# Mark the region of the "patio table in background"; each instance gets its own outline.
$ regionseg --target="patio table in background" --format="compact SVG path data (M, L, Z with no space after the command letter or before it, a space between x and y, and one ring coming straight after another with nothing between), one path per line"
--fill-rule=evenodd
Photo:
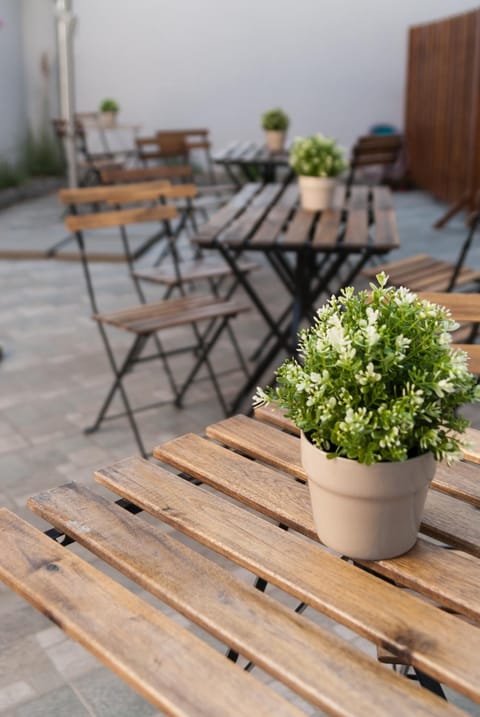
M166 468L138 457L128 458L94 473L103 493L72 482L30 498L29 507L56 529L47 536L6 509L0 510L0 578L167 714L187 717L298 716L320 708L329 714L354 717L459 716L467 714L441 699L442 683L458 693L456 699L475 715L473 701L480 702L480 586L479 467L466 462L452 468L440 466L428 496L420 540L410 552L396 559L373 562L347 561L323 548L317 541L297 438L289 422L271 409L262 409L259 416L286 429L286 433L268 423L238 415L207 427L205 438L191 433L156 447L154 455ZM347 628L378 647L380 660L410 666L424 690L360 650ZM50 538L64 541L65 534L86 548L86 559ZM135 595L123 586L118 571L156 598ZM239 654L269 675L270 683L255 668L250 675L234 664ZM239 578L238 565L258 577L255 589L248 574ZM186 620L202 629L203 640L187 628ZM115 503L105 496L105 488L121 498ZM228 648L229 660L220 653L218 641ZM167 615L159 607L159 600L168 606ZM147 520L137 513L142 509L150 516ZM442 541L450 550L425 536Z
M288 183L293 177L293 172L289 165L289 150L272 154L265 146L250 142L237 142L215 153L213 157L214 163L223 166L229 177L239 189L243 183L242 179L248 182L261 180L265 183L277 181L277 169L284 169L284 181ZM241 176L237 175L240 170Z
M235 272L240 282L265 320L269 332L261 342L262 351L255 355L256 362L249 380L240 389L231 406L231 413L237 412L283 349L290 354L295 350L298 330L303 319L312 322L315 307L323 295L352 284L361 269L371 257L386 254L400 245L390 189L383 187L352 186L349 190L342 184L337 186L331 208L320 213L302 210L299 206L297 185L249 183L203 225L192 241L202 248L220 251ZM238 256L245 251L263 252L283 285L288 303L281 315L274 316L248 278L236 269Z

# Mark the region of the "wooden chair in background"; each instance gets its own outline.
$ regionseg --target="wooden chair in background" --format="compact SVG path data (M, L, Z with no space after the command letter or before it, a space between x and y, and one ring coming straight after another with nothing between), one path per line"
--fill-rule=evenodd
M166 180L162 180L130 185L119 185L107 187L100 185L60 190L59 195L60 202L67 208L67 212L71 214L77 214L84 210L91 211L98 211L105 205L122 206L120 205L158 202L163 195L164 190L172 185ZM146 237L132 252L133 260L137 260L165 236L165 229L161 228L154 235ZM75 238L71 233L49 249L49 257L56 256L68 243L75 242ZM94 255L97 261L125 261L125 254L120 253L101 252ZM61 254L71 259L71 254Z
M137 364L156 359L161 361L172 391L175 404L181 406L186 393L202 367L206 366L210 380L223 410L227 415L228 409L216 373L210 360L211 351L233 318L249 310L248 306L237 301L208 296L191 296L140 304L119 310L104 313L100 310L86 247L87 234L109 227L124 227L149 222L168 222L177 217L176 206L166 204L149 207L140 207L66 216L65 223L68 230L74 234L78 244L93 318L97 323L114 379L97 416L92 426L86 429L87 434L99 429L105 419L123 416L127 417L140 452L144 456L148 456L134 414L147 407L132 409L124 383L125 378ZM179 387L169 361L169 356L186 350L184 346L168 351L164 348L159 335L166 330L183 326L192 328L195 336L195 344L193 352L193 366ZM108 332L110 328L123 330L133 336L133 342L121 360L116 359L116 345L110 341ZM107 413L118 392L125 408L122 413L107 417ZM238 344L234 340L234 348L242 371L248 372ZM155 342L156 353L145 356L143 351L151 338ZM128 238L123 234L129 264ZM207 323L207 328L201 331L199 326ZM134 281L136 290L140 292L138 285Z
M88 206L90 211L101 209L102 205L118 208L126 204L166 201L187 202L187 207L177 206L178 225L173 229L169 222L151 236L145 239L135 251L129 248L127 231L125 227L120 227L120 234L123 244L125 260L129 262L133 278L138 281L142 280L164 287L165 292L162 298L168 298L176 289L184 296L194 285L205 284L213 296L230 297L237 286L237 282L222 286L225 280L234 276L232 269L220 258L205 258L199 249L192 249L191 256L184 258L178 246L178 240L189 219L194 218L188 215L188 204L196 198L196 186L192 184L182 184L174 185L164 179L150 181L75 189L64 189L59 192L60 201L68 207L70 214L78 214L82 207ZM118 178L145 176L141 173L152 171L151 176L169 176L161 171L164 167L157 168L105 170L108 174ZM133 263L162 239L163 245L156 262L150 267L136 269ZM240 270L245 273L257 269L258 265L249 261L238 262Z
M454 263L438 259L426 254L419 254L366 269L362 273L370 279L374 279L377 273L383 271L389 275L389 283L395 286L405 286L414 291L444 291L449 292L476 284L480 279L480 270L467 267L465 263L468 253L471 248L480 219L480 213L478 209L471 217L467 235L460 249L457 259Z
M202 152L209 184L201 183L200 190L203 195L211 195L232 194L235 190L235 186L231 184L219 184L214 171L211 153L211 143L209 137L209 131L205 129L185 129L181 130L160 130L154 136L137 138L136 143L139 161L145 166L150 166L150 162L163 163L173 167L179 164L191 164L195 162L191 152Z
M374 166L382 169L378 183L385 183L389 176L389 174L398 161L403 147L403 139L401 135L397 134L390 135L368 135L359 137L356 142L352 150L350 162L350 172L347 181L347 186L351 186L354 181L356 171L366 167Z
M74 124L74 135L78 156L78 167L81 174L79 182L81 186L85 186L98 184L100 180L100 170L110 168L120 168L123 164L123 160L119 160L110 152L97 153L93 154L89 151L85 130L83 124L79 119L75 119ZM60 145L62 153L64 152L64 141L67 131L67 124L65 120L61 119L52 119L52 125L56 136Z

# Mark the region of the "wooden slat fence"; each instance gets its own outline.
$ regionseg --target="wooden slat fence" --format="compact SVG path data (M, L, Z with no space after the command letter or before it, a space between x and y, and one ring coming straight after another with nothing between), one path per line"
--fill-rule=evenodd
M410 28L406 101L406 140L408 155L408 165L412 179L418 186L429 191L438 198L449 203L457 202L466 195L474 194L475 189L480 186L480 127L479 114L480 92L480 9L439 21Z

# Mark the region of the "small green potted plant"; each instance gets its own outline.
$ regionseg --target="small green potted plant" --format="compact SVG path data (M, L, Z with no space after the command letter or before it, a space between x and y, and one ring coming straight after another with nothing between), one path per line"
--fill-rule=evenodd
M289 126L289 116L280 108L274 108L265 112L262 116L262 127L265 131L266 143L268 150L272 153L282 152L284 148L286 133Z
M344 156L344 150L337 143L335 139L325 137L320 134L304 138L296 138L293 144L290 155L290 164L298 177L302 208L311 211L316 211L328 208L331 204L337 176L346 169L347 165Z
M101 113L101 117L103 125L107 127L112 127L116 125L117 115L120 109L120 107L117 101L111 98L106 98L101 101L99 108Z
M462 446L461 436L469 423L457 413L459 406L480 399L480 390L467 368L467 353L452 348L450 332L457 326L445 308L420 299L405 288L395 289L386 285L388 277L380 273L371 292L346 288L319 309L313 325L299 333L299 360L291 357L276 372L276 387L258 390L254 400L256 404L277 402L301 431L301 457L308 479L314 519L319 537L328 546L352 558L365 559L386 559L402 554L411 548L416 540L428 487L434 474L437 460L456 458Z

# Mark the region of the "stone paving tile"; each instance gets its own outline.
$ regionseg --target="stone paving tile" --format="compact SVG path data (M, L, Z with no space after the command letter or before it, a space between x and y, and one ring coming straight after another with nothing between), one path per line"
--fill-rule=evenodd
M58 673L67 681L74 679L86 673L99 666L98 660L89 652L76 642L64 637L62 641L57 642L45 648L45 652Z
M0 688L0 710L1 712L17 705L20 703L35 697L35 691L25 682L17 681L3 688Z
M89 705L96 717L152 717L158 714L157 709L130 688L119 678L105 668L101 668L73 681L72 685L75 689L76 693L81 696L85 704Z
M16 712L16 717L95 717L95 713L87 709L82 703L71 687L65 685L19 707Z
M18 694L18 702L26 700L47 692L64 684L64 679L49 659L44 649L40 647L35 637L35 633L25 638L21 639L10 645L7 651L0 653L0 691L9 689L18 682L27 684L33 694L22 696Z

